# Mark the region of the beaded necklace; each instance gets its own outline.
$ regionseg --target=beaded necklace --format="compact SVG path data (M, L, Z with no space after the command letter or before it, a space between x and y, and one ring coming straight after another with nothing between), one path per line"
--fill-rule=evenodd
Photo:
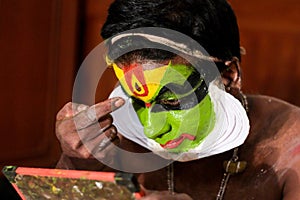
M224 173L221 182L218 193L217 194L216 200L223 200L226 189L231 175L237 174L243 172L246 168L247 162L245 161L238 161L239 157L238 156L238 147L237 147L233 149L233 154L230 160L227 160L223 162ZM167 166L167 178L168 190L170 194L174 194L174 165L172 162L171 164ZM246 111L247 113L248 111L248 104L247 97L242 93L240 93L241 97L241 102Z

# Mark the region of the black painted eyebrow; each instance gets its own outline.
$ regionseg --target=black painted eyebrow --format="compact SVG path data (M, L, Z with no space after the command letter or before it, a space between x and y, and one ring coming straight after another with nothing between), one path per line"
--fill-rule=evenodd
M204 79L200 74L198 71L193 71L193 72L184 83L183 85L176 84L174 83L170 83L164 86L159 92L157 96L157 98L158 98L165 93L165 92L170 91L175 94L181 96L188 93L198 85L200 81L203 81Z
M202 81L201 85L198 87L192 92L186 96L183 97L178 99L180 105L174 106L167 104L162 104L156 101L159 104L155 104L152 109L151 111L154 112L159 112L169 110L186 110L191 108L195 106L201 102L205 97L208 93L208 88L205 82L206 81Z
M171 110L184 110L189 109L195 106L201 102L205 97L208 93L208 87L204 79L204 75L200 75L200 73L199 72L195 70L188 78L184 83L183 85L176 84L174 83L170 83L164 86L159 92L157 96L153 102L154 104L155 105L151 108L151 112L159 112ZM166 92L170 92L179 97L173 100L178 100L179 101L179 105L166 104L162 103L163 98L162 97ZM133 101L138 105L141 107L145 107L145 102L134 97L132 97Z
M178 105L174 106L173 106L170 104L161 104L159 101L159 100L153 102L154 104L155 105L151 108L151 112L160 112L172 110L186 110L191 108L195 106L201 102L206 96L208 93L208 87L205 82L206 81L202 81L202 83L192 92L186 96L183 97L178 99L179 103ZM136 98L132 97L134 104L135 109L140 109L137 107L141 107L145 108L145 104L143 101Z

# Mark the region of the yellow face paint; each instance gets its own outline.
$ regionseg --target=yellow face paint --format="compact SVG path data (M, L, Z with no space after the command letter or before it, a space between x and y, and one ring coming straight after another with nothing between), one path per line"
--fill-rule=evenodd
M215 114L213 104L207 92L206 84L200 74L191 66L180 64L172 65L170 61L169 64L159 67L156 62L148 70L148 66L152 64L150 62L143 64L135 63L121 68L114 63L112 64L116 75L126 93L133 97L132 104L143 127L145 136L153 140L169 151L174 153L185 152L199 145L210 132L214 126L215 122ZM142 100L142 103L136 99Z
M132 64L121 69L117 64L113 63L113 68L117 77L124 89L126 93L147 103L151 102L155 97L161 88L161 82L168 67L171 64L156 68L147 70L143 69L142 65L138 64Z

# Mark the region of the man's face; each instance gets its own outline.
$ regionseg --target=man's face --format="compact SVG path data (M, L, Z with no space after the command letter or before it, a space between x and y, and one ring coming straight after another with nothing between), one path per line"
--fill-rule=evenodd
M177 59L163 63L159 63L151 61L143 62L135 62L129 65L123 65L113 64L114 70L125 92L132 98L133 106L139 118L141 123L144 127L144 134L149 138L154 140L164 148L169 151L178 153L187 151L198 146L201 142L209 133L213 129L215 121L215 115L213 105L207 91L207 87L201 74L186 62Z

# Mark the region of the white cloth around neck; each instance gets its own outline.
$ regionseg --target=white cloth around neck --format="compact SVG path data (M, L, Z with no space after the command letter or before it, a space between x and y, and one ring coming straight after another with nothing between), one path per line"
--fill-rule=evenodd
M114 89L109 97L121 97L125 100L125 104L121 108L111 113L114 119L114 123L120 134L132 141L150 150L154 153L164 158L184 162L194 160L218 154L227 151L243 144L249 133L250 126L248 117L246 111L238 100L228 93L221 89L212 81L209 86L209 94L212 100L216 116L216 120L214 128L202 142L195 148L183 153L172 153L161 147L160 144L151 139L147 138L144 134L144 129L131 103L131 98L126 95L120 86Z

